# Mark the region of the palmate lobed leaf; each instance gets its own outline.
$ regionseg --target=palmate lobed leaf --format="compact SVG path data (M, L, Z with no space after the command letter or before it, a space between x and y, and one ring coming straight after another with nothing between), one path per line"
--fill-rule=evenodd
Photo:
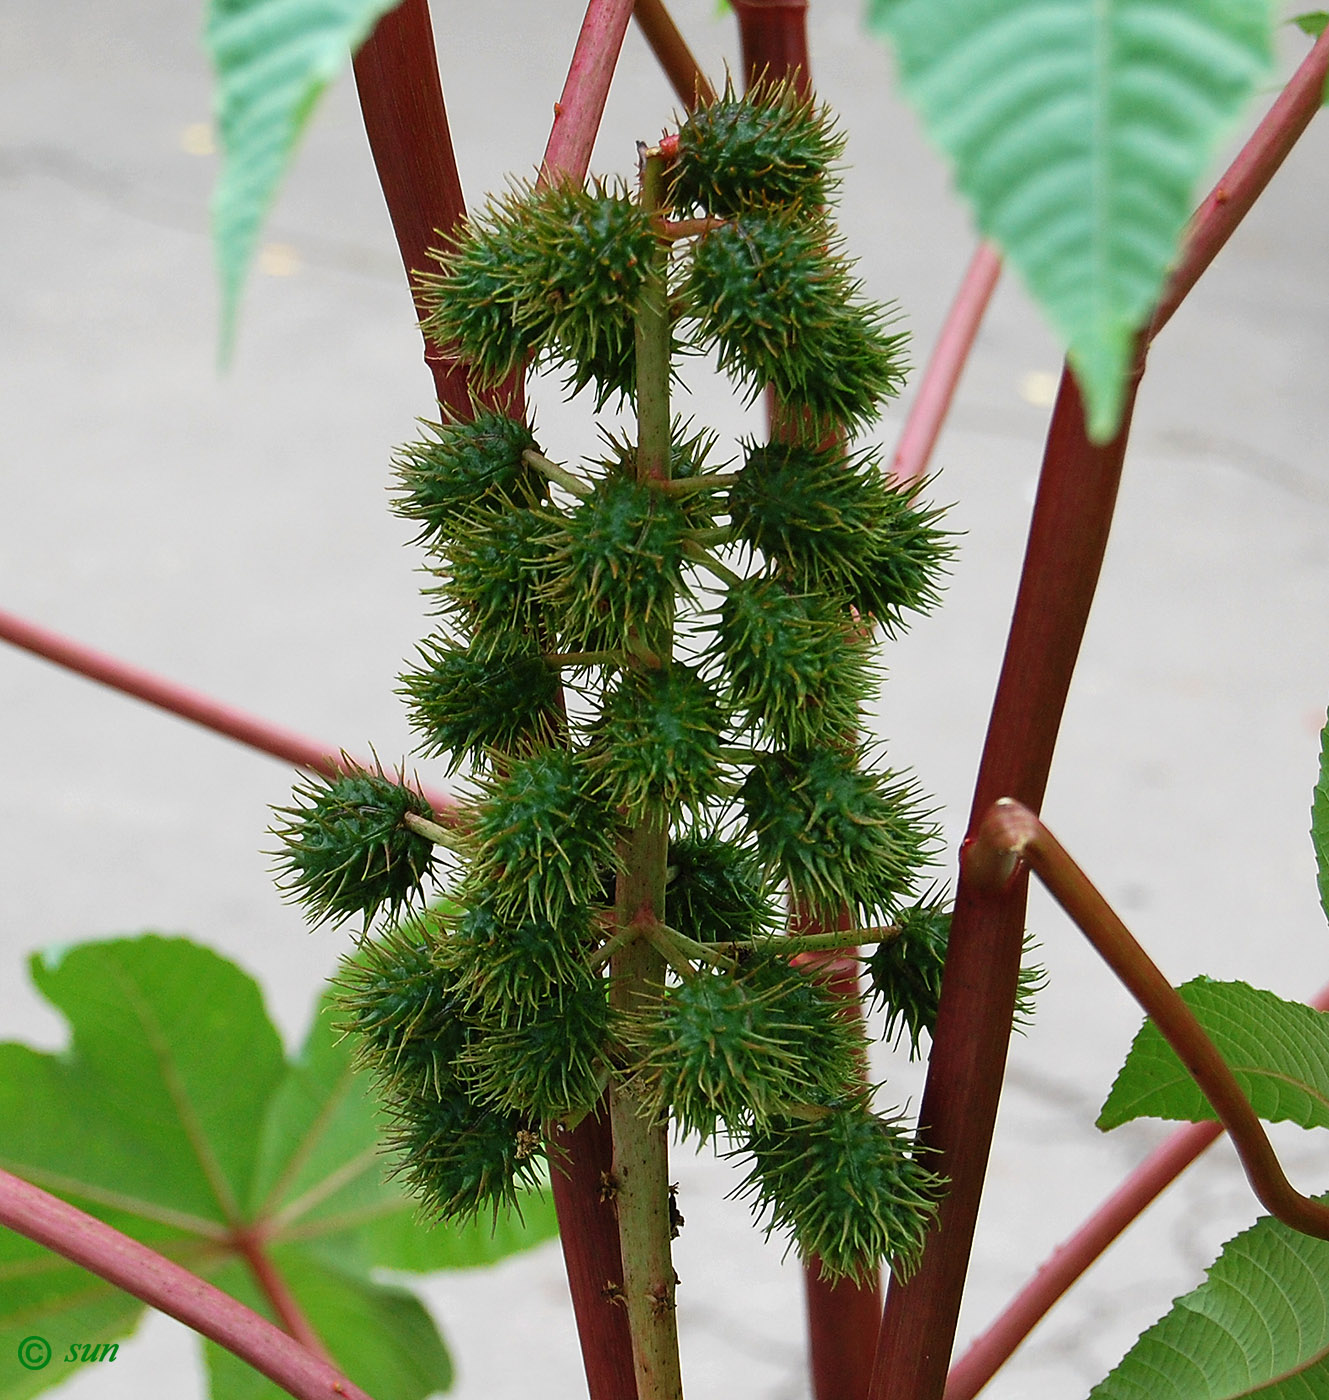
M249 1301L246 1284L230 1288L228 1270L247 1281L225 1239L230 1224L264 1221L286 1282L346 1373L380 1399L415 1400L449 1384L446 1348L428 1316L414 1299L371 1278L374 1267L421 1271L486 1263L553 1233L552 1208L539 1197L531 1200L524 1229L504 1220L491 1240L487 1226L432 1230L415 1220L415 1205L385 1179L378 1116L325 1001L298 1056L288 1063L254 982L226 959L186 940L147 935L38 954L31 960L35 984L72 1024L72 1047L61 1055L42 1054L21 1045L0 1045L0 1164L75 1203ZM23 1336L44 1334L51 1343L121 1339L136 1327L143 1305L10 1231L0 1231L0 1351L10 1357ZM214 1369L214 1400L275 1397L282 1393L238 1362ZM0 1377L0 1400L18 1400L69 1377L69 1366Z
M1271 1122L1290 1121L1305 1127L1329 1127L1329 1015L1239 982L1219 982L1201 976L1177 989L1232 1070L1259 1117ZM1189 1121L1214 1121L1217 1114L1151 1021L1140 1030L1101 1111L1097 1126L1105 1130L1142 1116Z
M957 185L973 206L980 231L1001 246L1064 341L1085 398L1092 438L1107 441L1119 425L1132 342L1157 300L1196 197L1196 186L1217 143L1271 64L1272 14L1266 0L924 0L868 0L868 23L894 42L903 90L955 167Z
M241 289L257 243L259 229L299 137L322 92L347 63L350 53L368 36L377 20L400 0L209 0L204 38L217 76L216 110L224 160L213 200L213 237L222 290L221 344L223 359L230 354Z
M1257 1396L1267 1400L1315 1400L1329 1394L1329 1243L1299 1233L1267 1216L1226 1244L1201 1287L1175 1301L1170 1313L1142 1335L1119 1365L1091 1391L1089 1400L1228 1400Z

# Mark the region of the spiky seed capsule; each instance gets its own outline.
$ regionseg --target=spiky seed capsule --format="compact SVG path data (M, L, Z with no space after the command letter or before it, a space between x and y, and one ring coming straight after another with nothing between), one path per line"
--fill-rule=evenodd
M440 600L441 609L483 646L484 639L516 631L538 637L545 611L539 595L544 566L547 523L532 510L518 509L504 513L469 516L458 523L438 575L440 583L426 592Z
M503 1110L521 1111L539 1119L560 1118L585 1111L595 1104L604 1088L601 1072L609 1018L606 981L582 969L576 981L561 985L553 997L515 1016L509 1016L502 1025L486 1026L472 1039L466 1053L463 1071L474 1096Z
M282 844L276 853L278 884L287 897L303 905L311 924L362 916L366 931L382 908L392 920L418 896L433 867L433 843L408 828L402 820L408 812L433 821L434 815L429 803L399 775L395 781L379 769L371 771L346 762L346 771L334 777L312 777L293 788L294 806L273 809L278 822L270 829Z
M466 1043L468 1032L454 978L440 967L436 916L426 915L361 945L341 963L335 981L339 990L338 1005L347 1017L339 1028L352 1035L356 1063L371 1070L380 1082L407 1091L430 1089L436 1097L454 1082L456 1059Z
M830 996L820 986L771 953L752 958L734 975L706 971L669 990L659 1010L626 1029L624 1037L640 1058L633 1088L648 1115L662 1119L670 1112L683 1131L709 1140L723 1121L732 1129L744 1124L768 1124L796 1104L835 1098L848 1091L856 1072L857 1038Z
M924 508L917 499L922 483L888 483L873 450L848 455L839 447L819 449L783 443L752 445L728 499L731 520L739 536L774 561L804 591L837 593L864 614L870 614L892 632L900 627L905 611L925 612L939 600L939 576L952 551L948 536L935 525L941 512Z
M866 962L872 993L884 1005L887 1013L883 1036L898 1041L907 1032L910 1039L910 1058L918 1058L920 1037L925 1030L930 1037L935 1028L952 914L939 900L925 900L895 917L901 931L897 938L878 944ZM1015 1016L1017 1024L1030 1020L1036 995L1046 983L1046 972L1040 965L1025 963L1020 970L1017 985Z
M844 608L820 595L795 592L780 578L753 576L730 588L719 610L713 653L723 666L730 704L765 736L781 747L835 743L858 727L860 711L873 692L866 639Z
M675 213L684 217L698 210L708 215L728 216L756 204L819 206L827 201L830 169L843 152L844 138L835 130L828 109L800 96L790 83L759 82L740 98L728 80L723 95L693 111L678 131L678 155L669 176L669 201Z
M427 1214L458 1223L487 1210L495 1216L502 1207L516 1205L520 1191L539 1185L539 1155L529 1145L538 1140L539 1124L521 1113L497 1111L492 1105L476 1102L458 1083L442 1096L390 1095L385 1105L389 1120L387 1143L398 1160L391 1174L404 1180L408 1190L421 1199Z
M936 831L920 805L916 785L893 774L861 771L852 755L833 748L802 748L763 755L752 768L739 794L763 864L788 880L792 891L814 918L832 920L844 904L865 920L891 913L905 896L935 847Z
M717 442L717 435L707 429L691 432L691 421L676 416L671 423L670 474L674 481L687 480L727 468L709 465L708 459ZM621 478L636 479L638 446L629 438L606 434L609 456L600 463L603 474ZM680 503L682 512L690 528L701 529L713 526L718 507L716 498L723 488L716 487L685 494Z
M598 794L607 805L624 810L629 820L638 817L649 803L664 804L670 810L698 810L718 795L722 784L720 742L725 719L717 697L696 672L678 662L661 669L625 671L606 696L601 715L593 727L587 762L599 781Z
M698 942L756 939L772 931L778 919L753 851L748 848L710 833L696 832L671 840L668 856L669 879L666 888L665 922Z
M496 912L557 922L569 907L594 903L603 885L603 870L616 866L616 824L612 813L591 795L593 779L582 760L572 752L552 750L512 764L506 775L495 780L477 803L468 837L473 846L470 877L477 887L486 889Z
M520 185L493 203L435 255L443 273L420 279L429 313L422 325L431 338L451 347L472 366L480 382L499 383L531 356L569 366L574 389L595 382L599 407L614 394L629 396L635 388L634 314L658 243L647 216L622 187L561 181L535 187Z
M807 410L820 426L865 425L877 416L880 399L899 392L907 369L903 348L908 336L889 332L890 310L860 299L848 266L832 245L828 226L799 212L750 212L698 239L680 295L689 316L697 321L700 345L716 344L720 367L745 383L753 399L768 383L788 406Z
M504 1025L511 1018L525 1016L558 994L561 988L578 985L584 972L584 957L595 939L591 910L573 905L562 911L557 921L500 914L481 897L450 925L445 956L457 982L458 995L474 1008L475 1015L488 1025Z
M446 418L442 423L423 423L424 437L399 449L393 463L400 490L393 500L397 515L420 524L417 542L435 545L447 539L458 516L479 510L504 511L512 505L534 506L544 495L543 479L523 461L523 452L539 448L527 424L495 411L478 408L473 419Z
M648 633L671 618L675 596L683 591L683 546L690 523L682 506L645 484L621 477L609 477L597 483L594 493L571 511L559 531L549 536L550 564L547 597L558 616L559 630L570 649L613 650L625 648L635 632Z
M907 1279L914 1270L945 1183L920 1164L917 1145L900 1123L872 1114L864 1098L840 1106L813 1122L789 1119L753 1133L739 1152L752 1159L752 1170L734 1194L752 1197L755 1211L768 1217L767 1233L788 1230L802 1260L818 1259L823 1279L868 1281L886 1261L898 1279Z
M440 265L441 273L418 275L417 286L428 311L420 326L430 341L453 350L469 366L475 383L497 385L520 368L540 348L537 330L519 320L523 290L528 284L531 251L512 203L500 200L487 208L483 215L463 223L431 254Z
M562 728L557 671L544 660L531 639L501 632L487 645L456 646L441 636L425 640L419 648L420 666L400 677L413 728L421 737L419 752L428 758L450 754L452 770L468 757L477 758L489 750L508 755L525 755L552 744Z

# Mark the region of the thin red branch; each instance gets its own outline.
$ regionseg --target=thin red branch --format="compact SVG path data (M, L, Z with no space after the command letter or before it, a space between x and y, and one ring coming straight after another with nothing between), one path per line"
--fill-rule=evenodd
M687 110L714 102L716 93L691 51L662 0L634 0L633 16L679 99Z
M882 1308L883 1293L879 1275L867 1281L845 1280L833 1286L822 1278L820 1261L815 1257L805 1261L803 1272L811 1386L814 1400L865 1400L872 1371L875 1344ZM745 82L749 88L760 79L791 82L803 97L811 93L811 72L807 28L807 0L738 0L734 7L739 21ZM840 999L846 1018L862 1023L857 965L847 950L837 954L809 955L797 960L818 962ZM771 391L766 395L771 437L798 441L809 433L809 425L802 415L790 414ZM795 910L791 923L792 933L816 933L853 927L847 907L830 926Z
M354 58L354 71L365 127L419 318L427 313L419 298L416 274L431 268L430 250L465 217L465 205L449 128L435 50L428 0L405 0L381 18ZM467 373L454 358L426 339L425 360L434 378L437 400L459 416L470 416L470 395Z
M1261 1121L1230 1067L1179 992L1172 986L1090 880L1031 809L1012 799L1001 799L989 809L965 851L962 864L978 888L996 891L1010 882L1021 860L1034 872L1149 1017L1203 1093L1232 1140L1254 1193L1267 1210L1288 1227L1321 1239L1329 1239L1329 1207L1297 1191L1287 1179Z
M103 1222L7 1172L0 1170L0 1223L50 1249L223 1346L299 1400L371 1400L366 1393L284 1331L201 1278Z
M1060 1245L994 1321L973 1343L950 1371L943 1400L973 1400L1065 1292L1139 1215L1223 1134L1221 1123L1203 1122L1183 1126L1135 1168L1123 1182L1073 1235ZM1329 986L1324 987L1309 1004L1319 1011L1329 1010Z
M906 483L924 475L1001 270L1000 256L992 245L983 242L975 251L921 378L895 452L891 476Z
M872 1400L939 1400L943 1393L1005 1065L1022 943L1026 882L1021 878L998 894L976 891L961 872L934 1043L920 1115L924 1140L937 1151L936 1168L951 1181L917 1273L906 1285L891 1285L874 1370ZM1064 376L1051 424L1022 580L976 787L970 827L1002 795L1012 795L1037 812L1045 788L1060 719L1101 564L1143 358L1143 344L1132 378L1121 429L1113 443L1098 447L1089 442L1078 391L1069 373ZM1189 290L1223 241L1209 234L1209 220L1228 224L1228 207L1246 210L1315 113L1306 91L1324 78L1325 43L1322 37L1289 84L1293 97L1282 96L1193 222L1174 284L1177 298Z
M345 771L348 759L346 752L285 729L9 613L0 611L0 639L92 680L143 701L245 745L305 769L329 776ZM460 809L456 799L443 791L423 789L441 824L454 825ZM349 761L368 768L374 764L353 758Z
M579 180L585 176L633 6L631 0L591 0L588 5L560 100L555 105L555 118L541 166L542 179L565 175Z
M240 1227L231 1232L231 1245L245 1262L263 1294L271 1306L284 1330L312 1354L334 1364L323 1342L308 1320L268 1252L262 1231L253 1227Z

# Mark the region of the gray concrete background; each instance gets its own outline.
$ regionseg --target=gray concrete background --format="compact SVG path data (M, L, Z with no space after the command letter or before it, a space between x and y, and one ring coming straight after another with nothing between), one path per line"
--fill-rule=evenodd
M215 373L216 304L207 233L209 79L197 42L197 8L158 0L10 0L0 11L0 605L330 742L397 756L411 744L393 680L423 630L415 556L385 502L388 454L432 408L408 301L348 80L329 92L266 231L232 373ZM1327 129L1322 120L1154 350L1103 580L1045 807L1049 821L1178 982L1200 971L1309 996L1329 968L1306 827L1320 725L1329 691L1328 264ZM0 648L0 1036L58 1047L64 1029L26 984L25 957L41 945L147 929L187 932L229 953L259 978L290 1041L347 939L305 926L274 894L263 854L268 809L290 790L283 767L17 653ZM890 651L881 725L892 755L938 796L952 841L963 824L1023 546L1058 353L1020 287L1001 286L935 464L963 544L945 608ZM961 1332L968 1337L1164 1131L1146 1124L1100 1138L1091 1122L1140 1018L1059 915L1037 900L1029 918L1052 976L1033 1029L1015 1048ZM859 29L858 6L819 1L810 22L818 86L851 132L841 220L872 295L901 300L924 358L973 245L965 214L892 87L887 53ZM690 1395L795 1400L804 1394L798 1271L752 1229L727 1167L681 1152L676 1165L688 1225L679 1243L680 1315ZM1255 1210L1224 1146L1107 1256L990 1389L1001 1400L1078 1398ZM444 78L466 189L472 201L539 157L582 7L494 0L435 7ZM458 1400L583 1394L558 1252L553 1245L489 1271L435 1278L425 1286L459 1363ZM109 1371L85 1372L65 1395L184 1400L200 1392L192 1344L181 1328L155 1317ZM635 138L655 135L675 105L636 35L631 33L593 166L605 174L629 168ZM557 457L592 446L589 406L533 393L544 444ZM677 19L713 73L737 49L712 0L679 0ZM727 435L755 425L717 381L698 393L698 413ZM920 1072L883 1050L884 1102L916 1103ZM1301 1185L1329 1186L1321 1141L1286 1140ZM889 447L909 395L880 426Z

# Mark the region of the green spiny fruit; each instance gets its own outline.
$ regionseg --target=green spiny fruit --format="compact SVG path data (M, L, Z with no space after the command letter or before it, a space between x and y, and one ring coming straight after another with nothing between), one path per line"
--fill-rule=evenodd
M844 138L834 130L829 110L800 95L791 83L759 82L742 97L736 95L729 81L722 96L695 109L679 129L676 158L670 172L669 199L673 211L683 218L698 210L707 215L730 216L755 204L800 205L813 209L827 201L831 168L843 152Z
M397 514L420 525L417 541L435 545L447 539L458 517L478 510L505 511L511 504L533 506L544 497L543 478L523 461L523 452L539 448L526 422L477 406L473 419L447 418L440 424L423 423L424 437L400 449L393 463L400 489L393 503Z
M353 765L347 759L345 771L333 777L314 776L293 788L294 806L274 809L278 822L270 829L282 844L276 855L279 886L290 899L303 905L311 924L362 916L366 932L381 908L393 919L418 896L433 867L433 844L403 822L408 813L433 821L434 813L420 792L398 779Z
M440 583L428 591L440 600L443 610L483 646L485 639L516 631L539 636L545 610L539 596L548 524L532 510L516 509L503 513L470 516L458 524L439 575Z
M717 443L717 435L706 429L693 432L691 422L675 416L671 424L670 475L674 481L690 481L718 468L709 467L708 460ZM688 492L680 497L680 507L689 527L696 529L712 527L718 508L717 497L724 487L716 486ZM610 455L599 464L606 476L635 479L637 474L637 444L629 438L605 434Z
M547 540L551 560L547 596L559 617L560 630L568 647L590 650L618 650L629 646L635 633L648 634L671 622L675 597L685 589L682 573L689 522L684 507L650 486L622 477L609 477L597 483L593 494L572 509L558 532Z
M810 1121L790 1119L754 1131L739 1152L752 1159L751 1171L735 1194L751 1196L758 1213L768 1216L767 1232L789 1231L803 1261L817 1260L823 1279L869 1281L886 1261L898 1279L911 1275L935 1213L943 1182L920 1164L918 1147L900 1124L871 1113L864 1095Z
M835 743L858 728L861 709L873 691L866 640L845 609L821 595L795 592L780 578L756 575L730 587L719 610L713 652L724 670L730 704L774 743L782 747Z
M595 183L589 188L567 180L536 186L517 186L491 205L437 256L443 274L421 279L430 313L423 324L427 333L471 364L482 382L499 383L533 355L570 366L573 388L596 382L599 407L613 394L630 396L635 386L635 313L658 244L648 216L622 188Z
M524 755L549 746L564 727L560 708L558 672L542 658L532 640L519 634L499 633L489 644L460 647L439 636L427 640L419 647L420 666L401 677L413 728L422 736L419 750L426 758L450 754L452 770L468 757L476 758L491 750L507 755Z
M885 478L873 451L848 455L839 447L820 449L782 443L752 446L727 500L733 525L740 537L774 561L804 590L837 592L848 602L894 631L905 611L927 611L939 600L938 577L952 551L946 534L935 527L940 512L927 510L917 503L921 482L892 484Z
M765 866L788 880L793 894L815 918L832 920L844 905L866 920L894 910L912 885L919 867L930 859L937 835L920 804L916 786L891 774L862 771L852 755L837 748L802 748L762 755L748 774L740 793L746 818Z
M539 330L518 318L530 280L532 251L525 236L521 211L522 190L491 203L481 216L469 219L444 238L443 246L430 252L442 269L439 273L417 274L417 286L428 311L420 326L430 340L455 352L468 366L476 384L498 385L521 368L540 349Z
M918 1057L920 1037L925 1030L930 1036L935 1029L952 914L939 900L926 900L896 916L901 931L896 938L878 944L866 962L872 993L887 1009L884 1038L898 1040L908 1032L911 1058ZM1022 965L1018 976L1015 1017L1018 1024L1032 1017L1034 998L1046 983L1045 969L1035 964Z
M518 1113L496 1111L492 1105L476 1102L458 1082L443 1094L389 1094L385 1105L389 1120L387 1143L398 1159L392 1174L403 1179L408 1189L420 1198L429 1213L446 1220L463 1221L489 1209L495 1216L502 1207L515 1205L520 1191L539 1185L540 1132L535 1120Z
M347 1015L339 1028L353 1035L355 1062L372 1071L383 1084L425 1086L437 1096L453 1083L457 1058L466 1044L468 1033L454 979L439 965L440 941L434 916L427 915L361 944L340 966L336 979L339 1006Z
M700 343L717 345L720 367L746 384L753 399L769 384L786 405L808 411L820 426L863 425L877 417L880 399L898 393L908 367L902 352L908 336L888 332L889 311L860 299L848 266L832 246L828 225L796 211L751 212L702 236L694 246L690 271L679 292L689 315L698 323Z
M773 954L757 954L747 959L735 974L703 972L670 989L658 1011L628 1027L623 1036L639 1058L632 1087L649 1116L662 1119L670 1112L682 1130L708 1140L723 1121L732 1129L744 1124L768 1124L798 1104L836 1098L848 1090L856 1075L858 1040L825 989Z
M555 995L535 1007L507 1017L502 1025L486 1026L472 1038L465 1057L464 1073L474 1096L501 1109L526 1113L538 1119L559 1118L580 1114L593 1106L604 1090L603 1055L610 1020L606 980L583 969L575 982L560 985Z
M583 760L569 751L552 750L512 764L507 773L493 782L476 805L468 836L473 851L470 876L476 888L487 890L496 912L557 921L570 906L593 904L603 886L603 869L616 866L616 823L612 813L591 795L594 781Z
M624 671L606 696L601 715L594 726L586 761L599 780L598 796L609 806L624 809L630 820L639 817L648 804L665 804L672 812L684 808L697 811L719 794L722 786L720 739L726 721L717 697L696 672L678 662L660 669Z
M669 880L666 889L665 923L699 942L754 940L770 933L777 922L770 894L754 854L749 848L710 833L694 832L671 840L668 855Z
M510 1017L524 1017L558 994L560 989L578 985L584 976L586 951L593 945L595 932L592 911L575 905L561 911L557 921L496 912L481 896L450 926L445 958L457 981L458 994L472 1006L478 1019L490 1025L504 1025Z

